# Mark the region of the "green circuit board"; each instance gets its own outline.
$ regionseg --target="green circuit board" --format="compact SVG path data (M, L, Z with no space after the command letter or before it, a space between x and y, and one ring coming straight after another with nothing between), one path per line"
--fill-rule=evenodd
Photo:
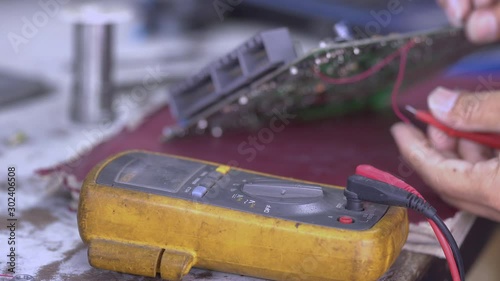
M407 53L405 85L416 82L478 48L467 41L462 30L458 28L446 28L430 31L407 34L394 34L340 43L322 43L320 48L313 50L291 63L271 72L246 86L223 98L212 105L201 110L188 119L179 121L177 125L168 128L163 132L166 140L189 135L211 134L215 137L221 136L223 132L235 129L255 129L264 125L278 111L296 115L302 120L313 120L363 109L368 106L377 107L383 106L387 101L399 69L399 58L394 59L379 71L365 79L352 83L338 85L326 82L318 76L318 70L325 76L338 78L354 76L371 68L388 56L399 50L411 41L415 44Z

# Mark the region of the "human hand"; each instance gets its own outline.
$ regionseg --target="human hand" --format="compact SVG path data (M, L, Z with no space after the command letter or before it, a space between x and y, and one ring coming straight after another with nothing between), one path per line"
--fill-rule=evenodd
M496 0L438 0L438 2L445 11L450 22L454 25L458 26L463 24L465 28L469 40L475 43L489 43L500 39L500 3Z
M499 152L468 140L453 138L432 126L428 127L427 137L413 125L399 123L390 128L402 155L423 179L430 186L449 204L477 215L489 218L500 222L500 157ZM458 130L500 133L500 92L489 92L474 94L465 94L438 87L428 98L428 105L433 116L446 125Z

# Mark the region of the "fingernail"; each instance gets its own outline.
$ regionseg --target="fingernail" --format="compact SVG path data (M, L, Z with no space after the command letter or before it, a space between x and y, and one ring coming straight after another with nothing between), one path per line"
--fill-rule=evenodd
M451 22L455 25L460 25L462 21L465 16L468 2L459 0L448 0L447 7L449 18Z
M471 40L475 42L492 42L498 38L498 25L496 17L494 13L490 11L477 11L472 14L468 24L467 25L467 32Z
M390 131L393 136L397 133L398 130L400 130L400 128L405 126L405 124L401 122L397 123L396 123L391 126Z
M438 87L429 95L428 99L428 103L429 107L434 115L438 115L436 117L443 119L447 117L448 113L452 110L459 95L458 93L442 87Z
M397 123L395 124L394 124L390 127L390 131L393 136L394 134L397 129L396 127Z

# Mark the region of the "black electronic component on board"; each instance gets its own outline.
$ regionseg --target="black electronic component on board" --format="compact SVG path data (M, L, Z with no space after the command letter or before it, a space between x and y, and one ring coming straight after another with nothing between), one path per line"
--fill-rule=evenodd
M211 63L196 74L170 89L172 99L171 102L173 114L180 120L190 117L197 112L231 93L267 73L293 60L297 57L291 37L287 28L280 28L262 32L247 41L228 54Z

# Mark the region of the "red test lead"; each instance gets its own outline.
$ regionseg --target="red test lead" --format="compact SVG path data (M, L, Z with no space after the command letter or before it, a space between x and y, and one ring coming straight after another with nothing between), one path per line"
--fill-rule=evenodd
M468 132L456 130L447 126L436 119L430 112L422 110L417 110L410 106L405 106L406 110L415 115L416 119L433 126L444 132L448 135L454 137L467 139L484 145L496 149L500 149L500 134L481 133L475 132Z
M369 165L359 165L356 169L355 175L349 177L348 181L344 194L346 198L346 209L353 211L359 211L363 210L363 206L362 201L366 201L393 206L402 206L416 211L426 216L442 248L449 265L453 281L463 281L465 274L463 263L459 248L452 234L442 220L436 213L436 209L429 205L418 191L409 184L387 172L378 169Z

